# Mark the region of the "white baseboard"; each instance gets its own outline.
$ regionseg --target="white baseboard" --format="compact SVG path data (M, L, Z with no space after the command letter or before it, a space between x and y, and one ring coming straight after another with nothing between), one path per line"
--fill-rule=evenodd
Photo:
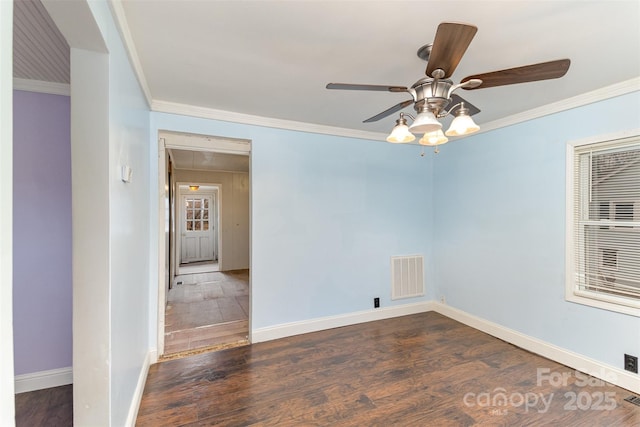
M467 313L461 310L436 302L432 301L433 310L443 315L524 349L605 381L636 393L640 394L640 377L622 369L611 366L539 339L535 338Z
M149 364L152 365L158 362L158 352L156 348L153 348L149 350Z
M126 427L134 427L142 398L150 365L153 358L153 351L149 351L146 356L141 370L140 371L136 387L131 402L126 422Z
M15 393L22 393L71 384L73 383L73 378L72 367L63 368L18 375L15 376Z
M277 325L272 327L259 328L252 331L251 338L252 343L262 342L307 333L378 320L424 312L433 310L432 305L434 301L424 301L416 303L401 305L369 310L319 318Z

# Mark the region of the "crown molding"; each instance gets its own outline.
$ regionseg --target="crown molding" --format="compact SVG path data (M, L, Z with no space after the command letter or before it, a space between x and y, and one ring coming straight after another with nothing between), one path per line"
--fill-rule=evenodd
M386 134L320 125L251 115L158 100L153 100L151 104L152 111L176 114L209 119L290 130L373 140L385 140ZM564 111L634 92L640 91L640 76L632 79L615 84L553 103L483 124L479 133L483 133Z
M109 0L108 4L112 12L116 26L121 37L126 51L140 86L143 92L149 107L151 107L153 100L143 70L128 24L121 0Z
M17 90L57 95L70 96L70 84L63 83L49 82L37 80L33 80L18 78L13 78L13 89Z
M483 124L479 133L487 132L560 112L590 104L619 96L638 91L640 91L640 76L635 78L605 87L540 107Z
M387 135L380 133L328 126L302 122L279 119L233 112L164 101L157 100L153 100L151 107L152 111L175 114L208 119L274 128L313 133L345 137L380 141L384 141Z

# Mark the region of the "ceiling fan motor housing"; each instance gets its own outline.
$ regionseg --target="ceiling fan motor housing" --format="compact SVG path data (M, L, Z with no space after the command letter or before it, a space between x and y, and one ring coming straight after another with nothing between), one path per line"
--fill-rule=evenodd
M427 109L433 112L437 116L447 107L450 102L449 96L451 87L453 86L453 82L448 79L434 79L428 77L420 79L411 87L415 92L415 103L414 108L419 113Z

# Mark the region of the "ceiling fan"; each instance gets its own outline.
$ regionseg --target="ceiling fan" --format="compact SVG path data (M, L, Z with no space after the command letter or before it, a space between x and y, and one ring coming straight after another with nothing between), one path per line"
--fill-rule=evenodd
M570 65L570 59L563 59L468 76L456 84L450 79L477 31L477 27L469 24L444 22L438 26L434 42L423 46L417 51L417 56L427 62L426 76L420 79L410 87L360 84L328 83L326 89L408 92L412 98L399 103L380 113L365 120L364 123L377 121L401 110L412 104L417 114L415 118L409 114L401 113L391 134L386 140L390 142L412 142L415 138L414 133L425 133L424 137L418 142L424 145L438 145L448 141L441 129L443 125L437 120L450 115L456 116L445 134L448 136L462 136L476 131L480 129L470 117L481 111L453 92L460 88L470 90L559 78L565 75ZM405 115L413 119L413 123L408 127Z

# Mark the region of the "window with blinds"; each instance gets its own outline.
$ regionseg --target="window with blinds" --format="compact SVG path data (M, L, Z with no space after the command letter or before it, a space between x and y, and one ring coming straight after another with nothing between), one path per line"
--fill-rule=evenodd
M572 272L567 291L576 296L632 308L640 308L640 136L618 140L577 146L573 146L573 170L567 172L573 174L573 188L568 188L573 194L572 231L571 242L573 253ZM634 310L631 314L639 314Z

